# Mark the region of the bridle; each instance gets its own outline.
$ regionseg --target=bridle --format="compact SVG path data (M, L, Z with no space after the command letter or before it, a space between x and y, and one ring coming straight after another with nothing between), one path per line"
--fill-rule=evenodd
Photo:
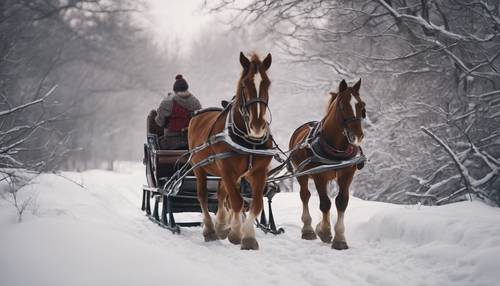
M245 92L244 90L247 88L244 83L241 83L239 99L238 111L242 117L245 127L244 131L237 127L236 124L232 124L233 133L242 139L246 142L255 145L259 145L263 144L268 141L270 135L269 128L266 132L265 135L260 138L254 138L250 136L250 107L254 104L264 104L267 112L269 112L271 120L267 123L269 127L272 120L272 116L268 106L268 101L263 99L259 97L252 98L249 100L246 99ZM230 116L235 116L232 112ZM234 122L234 119L231 121Z
M240 98L239 111L242 116L246 119L247 119L248 119L248 121L246 120L246 124L249 121L249 113L250 113L249 109L251 105L260 103L264 104L266 109L270 109L268 107L268 101L263 99L259 97L251 98L251 99L247 101L244 90L246 89L246 85L242 83L241 85L240 94Z
M338 96L337 99L336 108L340 111L337 113L341 116L343 132L342 133L346 138L350 144L354 144L355 139L354 132L348 127L350 122L359 122L366 118L366 113L365 104L360 98L358 93L354 91L350 91L352 96L354 96L356 100L355 109L357 109L352 111L356 114L353 116L347 117L345 115L343 106L339 103L341 102Z

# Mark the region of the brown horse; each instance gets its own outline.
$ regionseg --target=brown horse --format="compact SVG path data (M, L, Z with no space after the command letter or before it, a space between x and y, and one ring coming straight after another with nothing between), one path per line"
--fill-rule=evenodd
M272 156L259 156L244 154L219 160L193 171L197 178L198 199L203 212L203 234L206 241L228 238L232 244L241 244L241 249L258 249L254 225L255 219L263 208L263 193ZM229 111L220 112L212 111L202 113L191 120L188 130L188 136L189 148L192 149L205 143L209 137L224 130L227 117L232 116L235 127L243 132L247 139L259 142L261 148L272 148L272 143L269 137L269 127L266 118L268 95L270 81L266 73L270 66L272 61L270 53L262 62L255 53L249 59L240 52L240 63L243 69L237 85L236 95ZM213 224L207 208L206 178L207 174L221 177L218 192L218 208L215 225ZM194 154L192 158L193 165L211 155L231 151L230 147L224 142L219 142ZM241 220L244 202L240 192L240 182L242 178L246 180L252 188L252 200L248 215L242 225ZM225 198L229 198L230 213L225 206Z
M318 235L323 242L330 243L332 239L330 215L331 202L327 194L327 186L330 181L336 179L339 187L339 192L335 200L338 217L334 228L335 232L332 248L339 250L348 248L344 234L344 214L348 204L349 196L349 188L356 170L356 165L332 171L327 171L307 176L297 177L300 187L300 195L303 205L302 219L303 223L302 238L308 240L316 239ZM321 128L318 134L320 142L330 151L340 155L347 154L348 150L358 150L357 146L364 137L360 120L365 117L365 105L359 94L361 79L353 87L349 87L343 79L339 86L338 93L330 93L331 97L327 108L327 112L320 123ZM313 178L320 200L320 209L322 213L322 220L316 227L316 234L312 227L312 221L308 206L308 202L311 195L308 189L308 178ZM312 127L307 124L296 129L289 142L290 150L304 141ZM308 158L308 150L299 148L291 156L292 163L296 166ZM305 170L319 165L311 163L305 166Z

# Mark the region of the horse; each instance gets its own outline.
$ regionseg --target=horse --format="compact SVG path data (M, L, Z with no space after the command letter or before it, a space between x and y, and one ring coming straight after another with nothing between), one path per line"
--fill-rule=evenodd
M335 234L331 248L339 250L349 249L344 234L344 215L349 201L349 188L356 170L357 166L353 165L345 168L297 177L300 187L300 196L303 206L301 219L303 223L302 231L302 239L313 240L317 238L316 233L324 243L330 243L332 239L330 215L331 202L327 194L327 187L329 182L335 179L340 190L335 200L337 212L337 220L334 228ZM364 137L361 121L366 116L365 105L359 94L361 83L361 78L354 86L350 87L342 80L336 93L331 91L326 114L319 123L319 128L317 133L319 145L328 154L341 157L356 155L359 149L359 145ZM306 123L295 130L290 139L289 144L290 150L296 149L291 155L292 164L296 167L309 157L307 148L298 148L305 141L313 127ZM308 189L308 179L313 178L320 200L320 209L322 213L322 220L317 224L315 232L312 227L312 221L308 205L311 194ZM304 165L306 170L319 165L319 163Z
M203 235L205 241L210 241L227 238L232 244L241 244L241 249L256 250L260 247L255 237L255 219L263 209L263 194L266 183L268 169L273 156L259 156L248 154L240 154L232 157L217 160L212 163L194 170L197 181L197 195L202 210L203 222ZM222 111L212 111L204 112L192 118L188 128L188 144L190 150L205 143L211 136L224 130L228 117L232 116L235 129L240 131L240 136L250 143L250 148L257 147L264 149L270 149L273 145L270 135L269 124L267 120L267 106L269 98L268 90L271 83L266 73L272 62L271 54L269 54L261 61L254 52L249 59L241 52L239 60L242 67L242 71L237 85L236 94L230 106ZM214 226L207 207L206 177L208 174L221 177L217 193L218 205ZM222 141L193 154L192 165L212 155L232 151L231 147ZM248 214L243 224L241 220L244 202L240 192L240 184L244 179L251 187L252 199Z

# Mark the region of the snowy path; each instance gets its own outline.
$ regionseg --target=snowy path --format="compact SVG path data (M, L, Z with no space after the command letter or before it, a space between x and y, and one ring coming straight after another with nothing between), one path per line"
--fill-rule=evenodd
M142 165L124 165L119 172L94 171L64 174L86 185L87 189L83 189L60 177L49 175L40 176L39 183L22 191L22 195L37 193L34 207L26 213L22 223L15 223L15 210L0 199L0 286L51 285L197 285L295 285L496 285L500 279L500 209L490 207L478 202L466 202L440 207L427 207L405 206L363 201L352 197L346 217L346 233L350 249L346 251L336 251L319 241L305 241L300 239L300 201L297 193L278 194L274 201L276 221L287 230L280 236L266 235L258 231L259 251L243 251L226 241L204 243L200 228L183 228L180 235L174 235L150 222L138 208L141 196L140 189L144 178ZM318 197L312 196L313 224L319 220Z

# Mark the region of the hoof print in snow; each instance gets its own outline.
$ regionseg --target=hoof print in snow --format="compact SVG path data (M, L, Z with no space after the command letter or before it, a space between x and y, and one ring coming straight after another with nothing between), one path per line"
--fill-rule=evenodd
M302 239L309 240L313 240L317 239L317 237L315 233L311 231L312 232L306 232L302 233Z
M212 231L205 234L204 233L204 238L205 242L208 242L218 240L218 237L216 233L214 232L216 231Z
M346 242L344 241L333 241L332 246L333 249L340 250L344 250L348 249L348 246Z
M241 241L241 250L258 250L259 248L259 246L257 240L253 238L243 238Z

